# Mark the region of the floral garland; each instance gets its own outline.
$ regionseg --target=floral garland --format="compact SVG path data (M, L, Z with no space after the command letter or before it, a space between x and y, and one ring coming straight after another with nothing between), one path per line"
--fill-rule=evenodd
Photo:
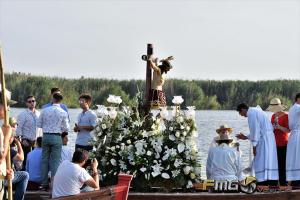
M145 187L150 186L157 185L157 183L163 183L164 185L158 184L159 186L182 187L191 188L195 182L200 182L200 163L197 145L194 138L197 137L197 130L195 122L195 112L194 107L189 107L187 111L183 112L180 108L180 103L173 107L172 115L170 118L166 107L159 112L153 113L141 118L135 107L118 106L122 101L116 96L110 95L108 102L114 106L109 107L99 106L97 111L98 119L98 123L95 129L96 140L94 143L94 149L93 156L100 160L101 180L104 183L109 184L111 180L115 180L116 175L120 172L131 174Z

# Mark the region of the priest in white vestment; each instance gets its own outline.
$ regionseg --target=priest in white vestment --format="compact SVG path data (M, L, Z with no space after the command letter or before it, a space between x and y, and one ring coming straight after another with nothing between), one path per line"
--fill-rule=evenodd
M218 146L210 148L208 154L207 163L206 165L207 179L227 181L239 180L243 180L243 177L241 175L241 160L240 155L236 149L232 147L229 146L230 144L233 140L226 135L227 134L222 134L215 140L217 144L218 142Z
M289 122L289 127L291 131L290 134L287 146L286 163L286 177L287 181L298 181L299 183L300 177L300 93L298 93L295 98L295 104L290 108L288 116Z
M265 112L258 106L256 107L249 107L243 103L238 105L237 110L241 116L248 117L248 123L250 134L246 136L242 133L238 134L236 137L243 140L248 139L251 141L253 147L254 163L253 163L255 174L257 181L267 185L277 185L277 181L279 177L278 172L278 166L276 145L275 138L273 131L273 127Z

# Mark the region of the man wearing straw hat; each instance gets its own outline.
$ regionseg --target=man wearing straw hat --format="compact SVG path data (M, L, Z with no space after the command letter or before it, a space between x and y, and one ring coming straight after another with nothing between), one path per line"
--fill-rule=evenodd
M225 180L229 181L238 180L242 180L241 171L240 155L235 148L228 146L232 143L233 139L231 138L226 134L220 134L216 140L215 140L218 145L217 147L213 147L209 149L206 167L207 177L208 179L219 180Z
M233 129L228 126L227 124L225 124L221 125L217 130L216 128L216 131L218 135L215 137L213 139L210 145L210 148L218 146L218 144L216 140L220 138L221 135L230 135L232 133ZM234 144L232 143L228 144L231 146Z
M12 170L7 173L6 164L6 157L8 152L10 139L11 137L11 127L2 125L2 129L0 129L0 200L4 199L3 198L4 190L4 180L6 175L11 176L12 172ZM3 120L4 118L4 108L2 100L2 93L0 90L0 120ZM11 100L11 94L7 89L6 93L6 97L8 105L12 105L16 103L16 101Z
M277 152L278 165L279 173L279 181L280 185L285 186L286 184L286 154L287 146L289 135L290 129L289 131L288 118L288 114L284 111L287 107L283 105L282 104L279 98L275 98L271 99L270 104L267 110L274 113L271 118L271 122L274 128L274 133L276 142Z
M297 93L295 97L295 101L294 105L290 108L288 116L289 118L289 127L291 131L291 132L287 146L286 171L286 177L287 181L291 181L292 186L299 186L300 184L300 93Z
M253 148L254 161L253 165L254 165L255 174L257 181L260 185L277 185L278 175L278 166L276 144L275 139L273 131L273 127L265 112L258 106L256 107L249 107L244 103L242 103L237 106L237 110L241 116L248 118L248 123L250 134L246 136L242 133L236 135L237 138L245 140L248 139L251 141Z

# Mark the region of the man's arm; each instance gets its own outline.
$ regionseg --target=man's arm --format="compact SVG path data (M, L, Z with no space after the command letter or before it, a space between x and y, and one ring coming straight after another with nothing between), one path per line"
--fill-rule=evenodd
M21 144L19 140L15 138L14 140L17 146L17 153L13 158L13 160L18 161L23 161L24 159L24 154Z
M97 168L98 167L98 163L96 159L94 158L92 162L92 168L93 172L92 176L93 178L86 181L85 180L85 184L93 188L95 188L95 190L99 190L100 189L99 182L99 176Z

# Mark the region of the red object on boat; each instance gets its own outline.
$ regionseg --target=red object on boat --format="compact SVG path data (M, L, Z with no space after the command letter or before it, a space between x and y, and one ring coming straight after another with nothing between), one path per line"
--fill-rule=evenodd
M118 177L118 184L114 187L115 199L116 200L127 200L129 189L130 184L132 179L132 175L123 174L119 174Z

